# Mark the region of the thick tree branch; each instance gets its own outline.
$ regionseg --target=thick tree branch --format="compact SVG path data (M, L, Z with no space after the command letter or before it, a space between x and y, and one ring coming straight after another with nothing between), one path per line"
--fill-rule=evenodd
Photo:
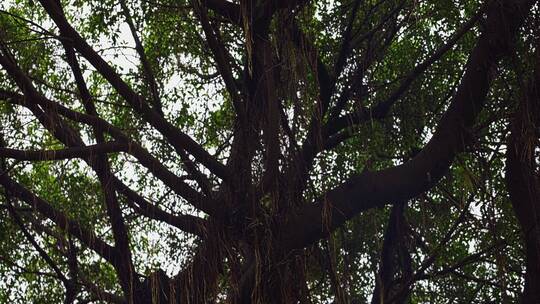
M397 272L394 256L398 254L400 247L403 247L404 241L403 243L404 212L406 203L400 202L392 206L392 207L384 237L383 244L381 251L381 256L374 290L371 303L373 304L386 303L386 300L393 286L392 283L394 275Z
M240 7L238 4L230 2L226 0L206 0L205 2L206 6L215 12L231 22L231 23L240 25L242 20L241 15Z
M540 180L537 174L538 165L534 153L535 149L540 146L538 139L538 132L540 125L540 49L540 36L536 47L536 59L534 71L522 90L518 107L511 120L509 128L510 134L506 155L506 170L505 179L507 188L513 208L519 223L525 244L526 264L525 283L523 293L521 297L521 304L531 304L540 302L540 252Z
M471 29L480 17L483 9L463 25L446 43L442 45L432 54L425 60L412 70L405 78L397 89L392 92L388 98L381 102L371 109L358 109L353 112L340 117L337 116L349 97L349 91L345 91L329 114L329 121L319 129L319 133L315 132L316 128L312 128L297 155L297 160L293 163L297 166L301 176L305 178L313 163L313 161L319 152L332 149L355 134L344 129L367 121L384 119L388 114L391 108L407 90L414 80L451 49L463 35ZM363 69L365 70L375 58L369 51L365 56ZM354 85L360 86L361 82L352 81ZM393 10L391 14L396 13Z
M365 210L393 202L407 200L430 189L438 182L447 171L457 153L463 152L470 140L468 130L474 123L483 106L498 61L509 52L512 40L534 1L504 1L495 3L489 8L485 31L479 38L466 66L466 72L449 108L441 120L433 137L419 154L409 161L401 165L380 171L363 173L352 177L344 183L325 194L318 202L302 209L282 230L287 232L284 236L285 248L301 248L317 240L336 228L355 215ZM326 209L327 222L323 218L324 202L330 205L330 212Z

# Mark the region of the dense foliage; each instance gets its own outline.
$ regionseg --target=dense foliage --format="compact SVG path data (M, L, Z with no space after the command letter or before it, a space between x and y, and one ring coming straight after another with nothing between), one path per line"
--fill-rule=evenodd
M540 303L540 193L539 170L540 90L540 11L536 0L446 1L374 0L7 0L0 2L0 288L0 303Z

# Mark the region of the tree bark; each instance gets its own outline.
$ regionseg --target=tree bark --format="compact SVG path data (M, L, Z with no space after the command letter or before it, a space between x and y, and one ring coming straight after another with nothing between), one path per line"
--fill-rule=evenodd
M539 145L538 140L540 121L540 57L539 42L536 52L536 66L531 78L521 93L518 107L510 124L510 133L507 150L506 171L505 179L511 202L520 226L524 241L526 257L525 285L521 299L521 303L525 304L540 303L540 181L537 174L539 167L534 154Z

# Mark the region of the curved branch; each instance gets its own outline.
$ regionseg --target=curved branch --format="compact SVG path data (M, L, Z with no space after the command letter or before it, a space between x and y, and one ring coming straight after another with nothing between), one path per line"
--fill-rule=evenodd
M344 183L331 190L315 203L301 209L283 228L285 247L290 249L301 248L312 243L340 226L346 221L362 211L394 202L410 199L432 188L446 173L457 153L463 152L470 140L468 129L473 125L482 108L492 80L495 76L493 72L501 58L509 53L510 44L518 30L534 1L503 1L494 3L489 9L485 32L480 36L469 58L465 74L449 108L441 120L433 137L419 154L404 164L376 172L366 172L352 177Z
M151 203L130 188L117 178L113 178L113 182L120 193L124 194L128 200L128 203L136 212L149 218L161 221L171 225L181 230L198 236L202 238L206 238L207 222L201 218L190 215L174 215L167 212L155 205Z

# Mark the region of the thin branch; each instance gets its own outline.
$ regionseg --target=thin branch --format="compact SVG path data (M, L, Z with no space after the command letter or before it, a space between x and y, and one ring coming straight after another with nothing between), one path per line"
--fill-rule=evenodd
M93 231L87 229L78 222L69 218L63 213L52 207L52 205L31 192L23 186L7 176L0 176L0 184L4 186L11 194L24 202L55 223L62 230L77 237L81 242L93 250L102 257L113 265L117 265L116 252L114 248L96 236Z
M327 123L324 127L324 133L330 136L349 126L354 125L373 119L381 119L385 117L392 107L403 95L414 81L434 63L449 51L477 22L481 17L485 10L485 6L477 12L477 13L461 26L446 43L442 45L425 60L408 73L401 82L398 88L393 91L388 98L376 105L374 108L347 114Z
M59 28L63 36L69 37L74 48L93 65L100 74L107 80L135 111L141 115L143 119L159 131L171 144L176 150L185 149L204 165L213 173L225 180L229 180L230 174L226 166L216 160L201 146L197 143L188 135L166 120L155 110L149 107L142 97L133 90L118 74L80 35L69 23L55 0L40 0L41 4Z
M104 132L108 132L118 141L127 143L129 147L127 151L138 160L140 164L146 168L166 185L185 199L196 208L209 214L214 215L224 214L226 212L219 203L210 198L202 195L189 186L181 177L179 177L166 168L163 164L140 145L129 138L119 129L101 118L72 110L60 104L41 96L35 96L34 99L29 99L16 93L4 90L0 90L0 98L4 98L10 102L29 107L33 100L37 100L53 110L55 112L72 120L93 126Z
M239 93L239 89L233 75L232 69L230 64L231 56L227 51L224 44L220 41L217 29L216 29L210 24L204 2L200 4L200 0L192 0L192 4L200 22L206 37L206 41L212 53L217 66L217 69L225 84L225 87L231 98L231 100L240 123L245 124L246 122L246 111L245 106L242 102L242 97Z
M127 23L135 43L135 49L139 55L145 77L151 93L154 108L157 112L163 116L162 103L159 94L157 82L145 52L141 41L138 35L132 18L125 0L120 0L120 4Z
M73 147L55 150L23 150L0 147L0 157L12 158L21 161L40 161L61 160L77 158L87 158L97 154L121 152L129 152L129 145L121 142L114 141L98 144L90 145L82 147Z

